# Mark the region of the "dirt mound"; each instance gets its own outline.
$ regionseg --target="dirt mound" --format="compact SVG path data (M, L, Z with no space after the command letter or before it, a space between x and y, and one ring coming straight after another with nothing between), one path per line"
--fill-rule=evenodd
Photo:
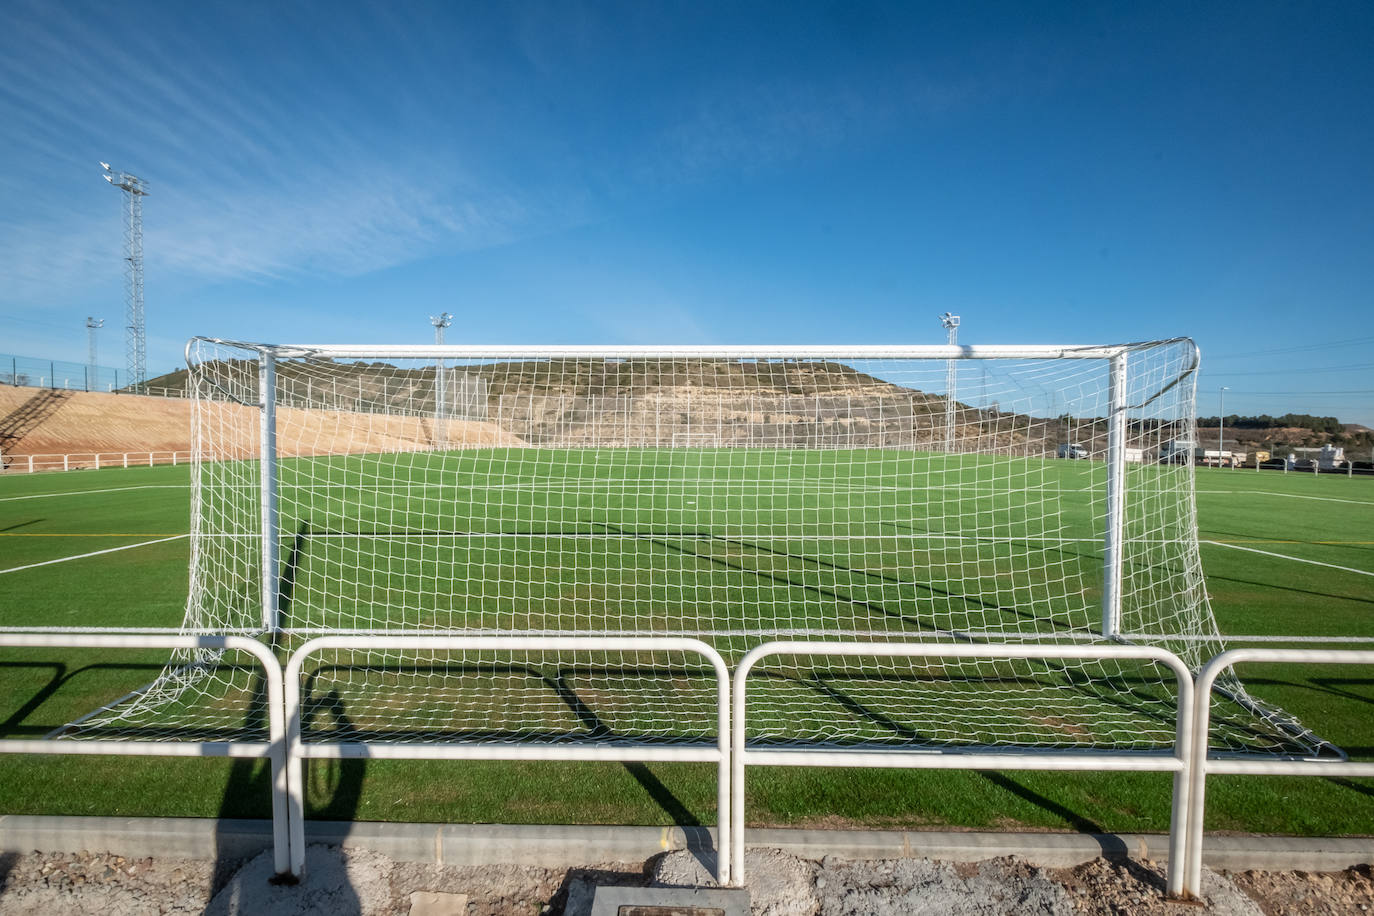
M192 447L192 402L188 400L127 395L61 391L0 385L0 449L6 456L171 451L188 452ZM423 417L370 414L362 416L341 411L307 411L282 407L278 412L279 429L294 427L289 440L299 444L282 452L284 456L428 450L439 445L450 447L519 445L522 441L489 423L453 420L436 429L434 421ZM215 405L222 421L232 417L239 429L255 429L256 408L242 405ZM256 457L257 446L255 437L219 457Z
M0 385L0 446L6 455L152 451L186 451L190 449L190 402L184 400L101 393L73 392Z

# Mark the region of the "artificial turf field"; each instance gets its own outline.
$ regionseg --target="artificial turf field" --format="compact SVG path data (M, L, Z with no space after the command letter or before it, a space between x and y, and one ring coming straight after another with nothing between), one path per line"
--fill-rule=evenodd
M174 626L182 622L188 568L189 472L187 468L144 468L0 477L0 625ZM1213 608L1224 633L1374 637L1374 479L1201 469L1196 474L1203 558ZM714 822L714 768L694 765L538 764L355 760L311 763L308 817L456 822L693 824ZM1162 830L1167 826L1169 778L1163 775L1014 773L760 768L750 772L748 821L759 824L905 826L1024 827L1120 831ZM9 756L0 779L0 812L261 817L268 814L265 769L250 761ZM102 655L65 649L0 653L0 735L34 738L149 680L161 669L162 653ZM1374 786L1368 781L1319 778L1215 777L1209 781L1208 828L1308 834L1369 833L1374 822ZM1282 706L1357 758L1374 757L1374 672L1330 667L1251 667L1240 672L1253 694ZM704 507L636 502L607 513L604 494L586 490L586 513L567 521L578 532L591 523L672 529L676 536L698 526ZM518 523L529 501L485 496L470 517ZM539 548L547 568L584 563L561 538ZM376 596L356 590L347 597L358 609L374 603ZM875 518L892 520L896 506L876 504ZM309 595L310 561L304 558L301 594ZM403 525L423 528L423 506ZM374 524L385 506L360 510ZM493 577L517 588L517 574ZM576 618L576 603L554 618ZM495 608L507 595L490 595Z

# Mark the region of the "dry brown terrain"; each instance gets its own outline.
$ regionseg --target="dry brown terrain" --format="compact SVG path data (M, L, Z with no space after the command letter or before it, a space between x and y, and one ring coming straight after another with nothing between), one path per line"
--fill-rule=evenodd
M192 402L188 400L41 389L0 385L0 452L7 456L165 451L189 451L192 446ZM433 448L436 443L434 421L412 416L356 415L341 411L305 411L282 407L278 412L279 429L291 428L291 436L283 436L283 456L408 451ZM444 441L448 446L481 445L519 445L521 441L486 422L448 421ZM232 421L241 429L256 431L255 407L217 404L208 411L207 420ZM218 457L251 457L257 454L256 436Z

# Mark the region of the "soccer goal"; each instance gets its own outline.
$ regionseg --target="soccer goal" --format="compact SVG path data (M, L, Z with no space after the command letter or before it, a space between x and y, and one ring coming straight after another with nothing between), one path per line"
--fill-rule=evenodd
M288 653L314 637L509 637L697 640L732 666L765 641L1133 644L1168 649L1194 670L1223 648L1202 582L1191 469L1167 461L1166 442L1194 440L1195 346L1185 339L1114 346L762 347L694 348L284 346L197 339L188 345L195 429L191 586L184 627L192 633L261 635ZM710 656L678 648L489 651L348 644L321 650L308 667L302 740L430 744L710 746L719 739L717 674ZM1140 750L1173 746L1173 676L1129 660L844 655L771 657L751 674L750 740L781 745L1077 748ZM151 690L82 723L72 736L170 721L200 728L245 687L203 653L175 662ZM1225 675L1218 690L1230 705L1213 713L1213 742L1223 749L1321 755L1329 746ZM1063 442L1080 444L1087 460L1057 458Z

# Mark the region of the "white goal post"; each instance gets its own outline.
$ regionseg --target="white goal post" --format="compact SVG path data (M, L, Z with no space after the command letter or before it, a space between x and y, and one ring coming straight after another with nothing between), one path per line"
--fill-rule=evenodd
M289 650L313 636L678 637L704 641L730 665L769 640L1124 643L1165 648L1194 669L1223 648L1202 582L1192 469L1166 461L1165 442L1194 438L1197 347L1185 339L1108 346L528 347L270 345L198 338L187 345L195 429L191 591L184 627L195 632L264 634ZM1169 682L1126 661L845 658L816 663L777 658L754 673L750 718L756 740L822 746L1039 747L1128 751L1173 747L1173 699ZM500 658L474 650L445 653L349 649L314 661L313 691L347 705L350 741L560 743L590 740L705 747L717 741L712 673L687 656ZM1214 718L1213 739L1226 749L1321 754L1329 746L1227 676L1220 687L1235 708ZM152 692L189 709L226 691L209 668L179 667ZM1064 441L1082 444L1089 460L1057 458Z

